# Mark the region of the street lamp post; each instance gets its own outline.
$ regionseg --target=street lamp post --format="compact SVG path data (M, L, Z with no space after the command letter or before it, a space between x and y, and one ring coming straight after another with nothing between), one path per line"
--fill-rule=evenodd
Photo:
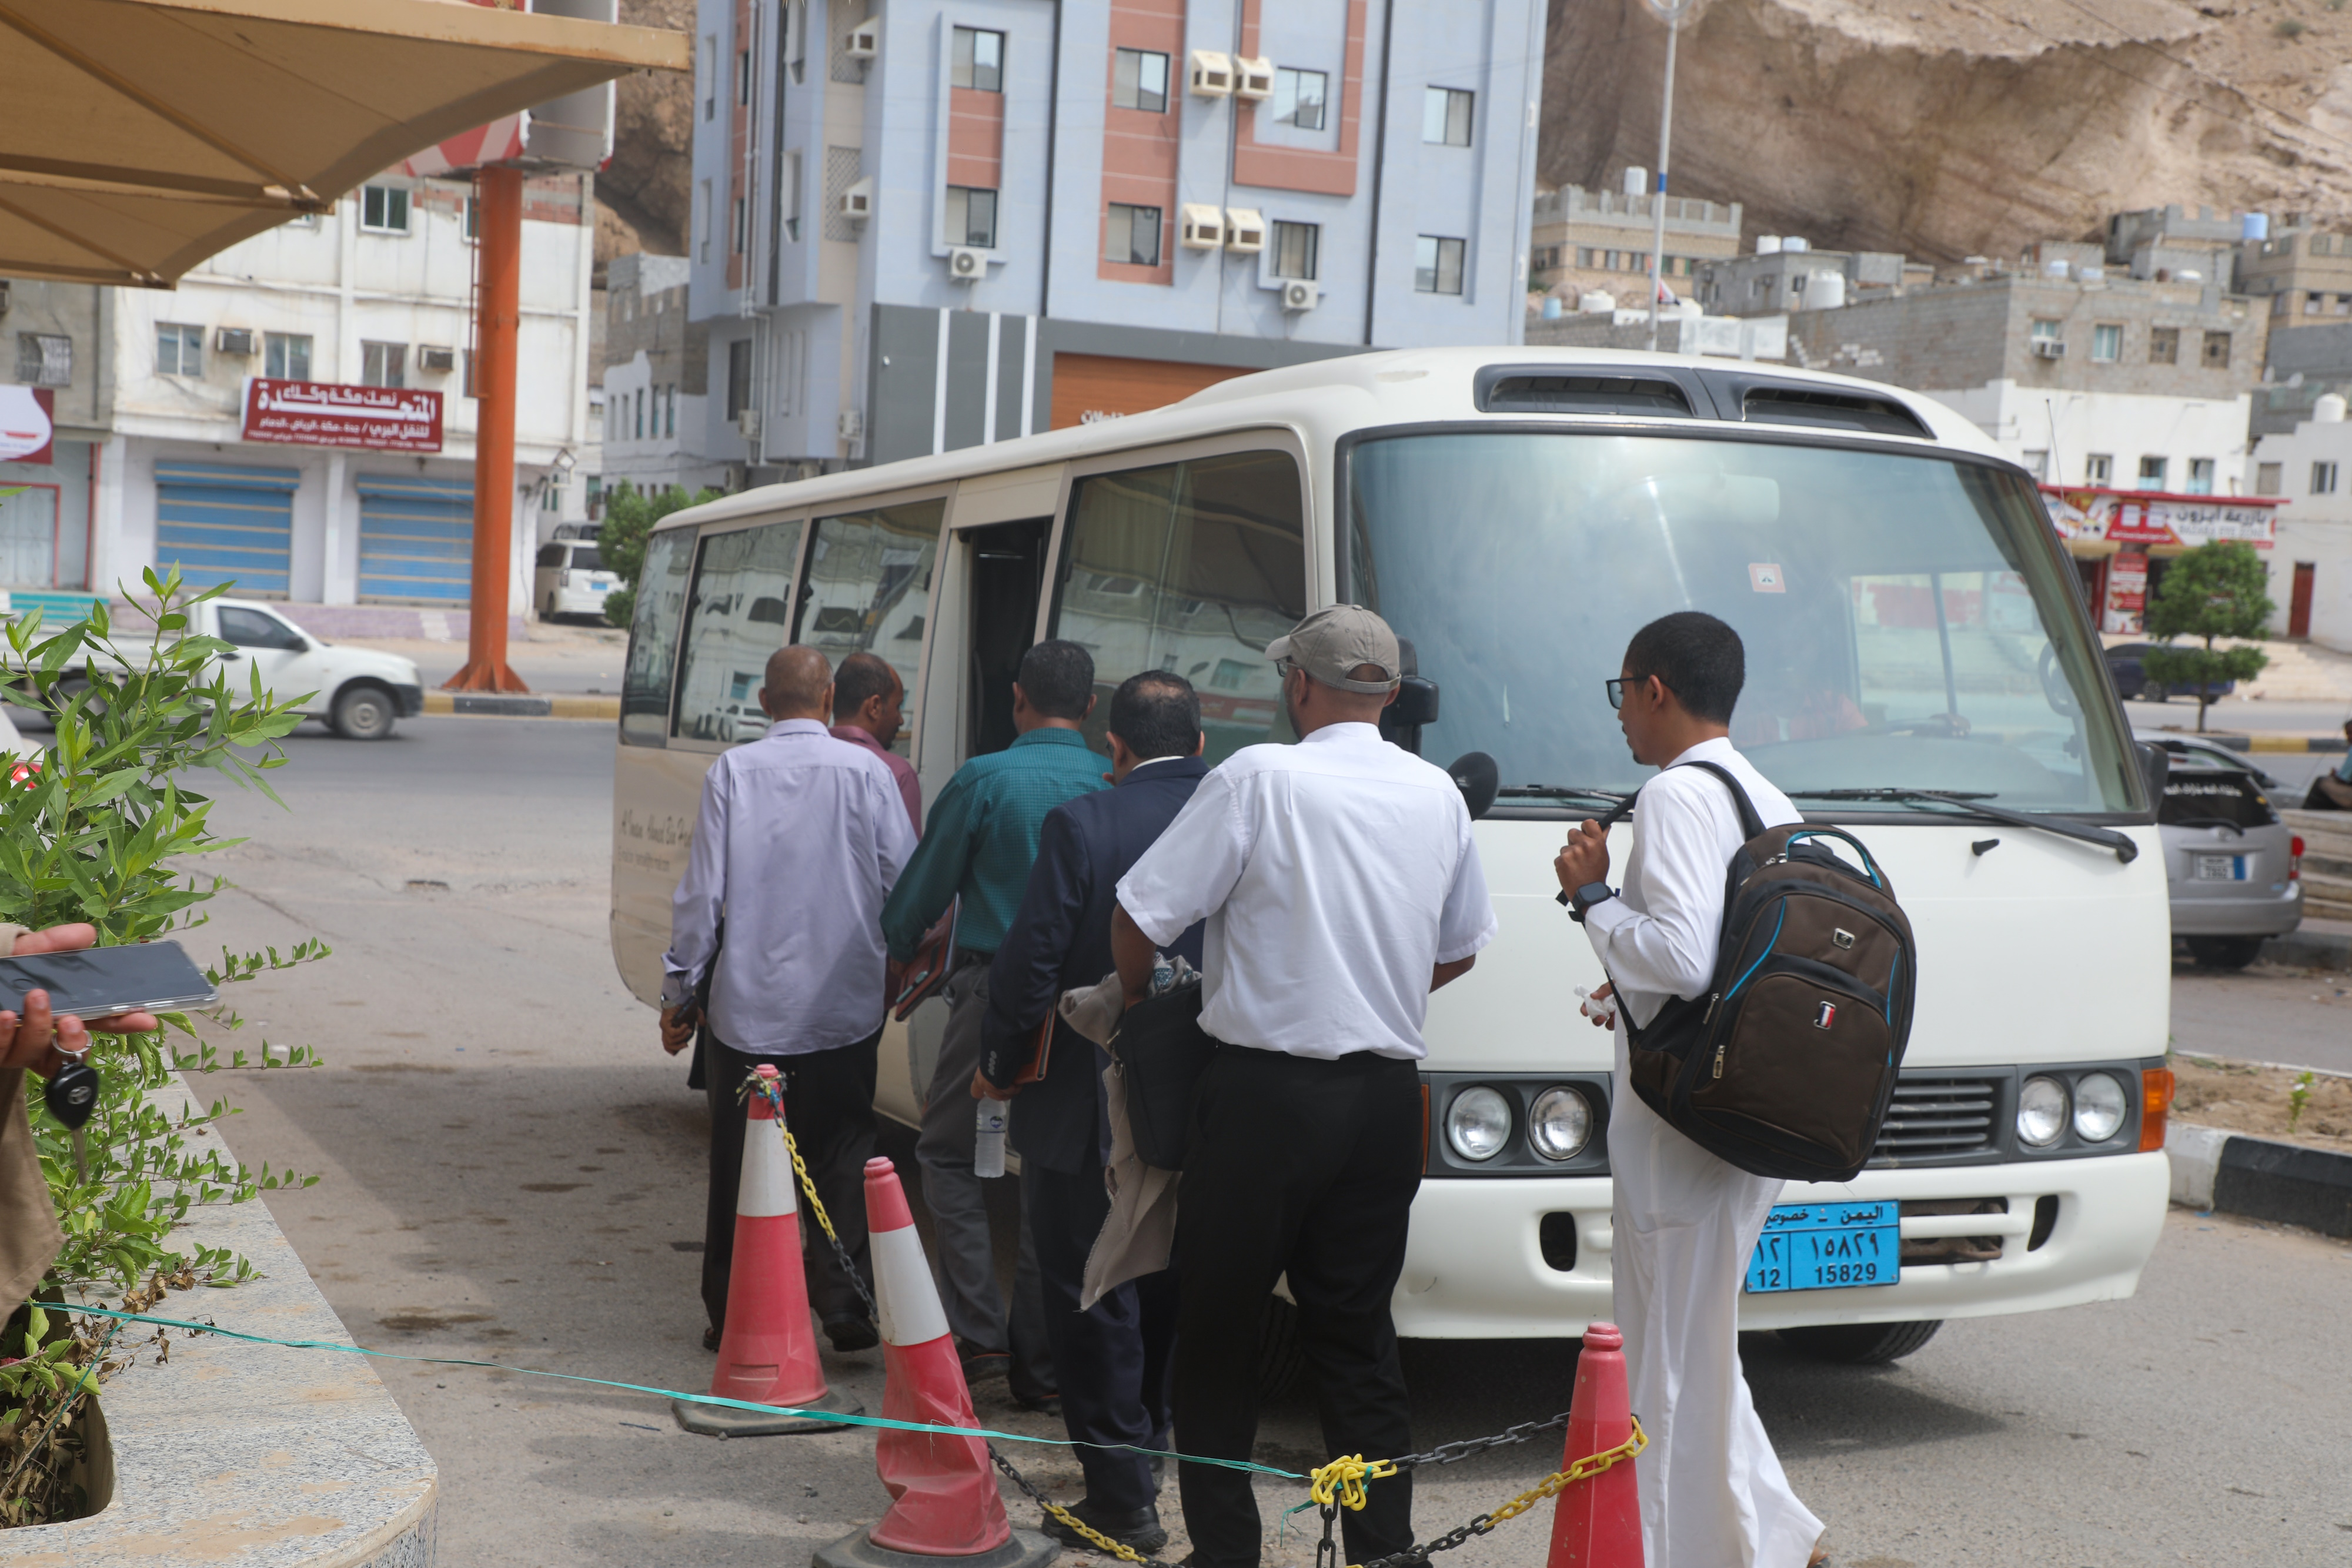
M1645 6L1666 25L1667 37L1654 205L1654 246L1649 308L1649 350L1658 351L1660 340L1660 303L1664 291L1665 193L1667 190L1676 46L1681 25L1696 8L1698 0L1644 0Z

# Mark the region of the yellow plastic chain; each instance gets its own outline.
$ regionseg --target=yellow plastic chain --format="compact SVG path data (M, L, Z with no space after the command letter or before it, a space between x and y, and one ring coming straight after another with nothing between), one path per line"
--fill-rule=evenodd
M774 1123L781 1134L793 1167L814 1218L830 1242L839 1246L837 1236L784 1118L781 1090L754 1074L748 1078L741 1094L756 1093L769 1102L775 1111Z
M1565 1470L1554 1473L1537 1487L1492 1512L1491 1521L1496 1524L1518 1516L1572 1484L1594 1478L1619 1463L1633 1458L1646 1448L1647 1438L1637 1417L1633 1417L1630 1437L1614 1448L1578 1459Z
M1061 1522L1105 1552L1122 1561L1132 1563L1144 1563L1151 1561L1133 1549L1117 1542L1087 1525L1066 1508L1041 1498L1040 1502L1044 1509Z
M1391 1461L1367 1461L1360 1455L1340 1457L1315 1469L1310 1476L1310 1495L1314 1502L1327 1508L1335 1504L1360 1511L1366 1505L1365 1481L1393 1476L1399 1472Z

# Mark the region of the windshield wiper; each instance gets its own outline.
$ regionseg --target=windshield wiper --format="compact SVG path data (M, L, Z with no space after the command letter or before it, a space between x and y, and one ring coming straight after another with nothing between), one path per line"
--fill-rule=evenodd
M1530 799L1581 799L1605 802L1614 806L1632 800L1632 793L1570 785L1529 784L1521 786L1504 786L1498 791L1499 797Z
M2033 829L2112 849L2121 863L2131 863L2139 854L2139 846L2125 833L2061 815L2031 815L1983 803L1994 797L1985 792L1871 788L1792 791L1793 799L1843 801L1933 802L1955 807L1965 814L2023 828Z

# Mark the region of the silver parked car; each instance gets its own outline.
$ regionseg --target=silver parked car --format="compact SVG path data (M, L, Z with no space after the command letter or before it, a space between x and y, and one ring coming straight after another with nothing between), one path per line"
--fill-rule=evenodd
M2235 969L2255 958L2265 938L2294 930L2302 919L2303 903L2296 841L2273 809L2262 780L2251 768L2201 752L2175 751L2157 818L2167 860L2172 932L2201 967Z

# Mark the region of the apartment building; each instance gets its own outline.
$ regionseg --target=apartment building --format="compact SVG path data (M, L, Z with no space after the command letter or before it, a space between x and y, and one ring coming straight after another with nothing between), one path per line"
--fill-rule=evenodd
M1531 213L1529 288L1562 299L1571 311L1579 296L1591 291L1609 292L1622 303L1646 305L1649 276L1655 245L1656 204L1664 200L1665 225L1664 281L1677 297L1692 298L1702 264L1738 255L1743 206L1681 197L1664 197L1634 188L1617 193L1570 186L1536 193ZM1636 188L1645 183L1646 171L1628 170L1626 185Z
M2336 234L2304 223L2301 214L2289 214L2281 229L2242 241L2235 252L2236 290L2264 304L2274 329L2285 329L2352 319L2352 234Z
M2352 423L2346 422L2347 400L2340 392L2320 395L2313 414L2288 432L2261 436L2253 454L2256 495L2283 497L2270 558L2270 596L2276 606L2273 631L2290 638L2305 638L2342 652L2352 653Z
M690 319L688 261L684 258L630 254L609 262L603 315L601 383L604 418L597 476L601 493L625 482L642 493L680 486L691 493L727 483L727 465L706 458L709 400L709 326Z
M1148 0L1089 8L1024 0L699 0L689 271L690 318L709 328L707 455L752 480L955 448L1153 407L1234 374L1379 346L1517 341L1524 308L1544 10L1532 0Z
M2140 281L2213 283L2231 292L2252 293L2235 279L2241 245L2266 238L2269 229L2266 214L2220 213L2204 206L2192 213L2179 204L2113 214L2109 220L2102 249L2104 264Z
M1807 309L1836 308L1853 300L1896 293L1907 287L1923 286L1932 278L1932 268L1907 262L1900 254L1817 250L1803 236L1759 236L1752 253L1704 262L1696 274L1695 296L1710 314L1727 317L1764 317Z
M470 184L385 174L351 193L330 214L298 220L228 247L163 292L16 283L0 329L16 336L17 381L57 410L47 477L26 480L24 462L0 466L0 486L27 486L0 504L0 588L110 591L175 562L194 584L234 583L237 593L333 605L372 602L458 606L470 598L475 406L467 392L473 274ZM526 561L541 519L584 518L591 243L585 176L553 176L527 185L520 333L513 603L529 603Z

